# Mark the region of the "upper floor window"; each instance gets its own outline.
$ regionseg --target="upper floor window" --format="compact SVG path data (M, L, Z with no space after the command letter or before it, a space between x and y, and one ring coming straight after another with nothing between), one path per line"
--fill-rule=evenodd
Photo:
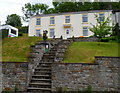
M83 36L88 36L88 27L83 27Z
M100 21L104 21L104 13L100 13L99 15L99 19Z
M50 24L55 24L55 17L50 17Z
M88 22L88 15L84 14L83 16L82 14L82 22Z
M65 16L65 23L70 23L70 16Z
M41 25L41 18L37 18L36 21L36 25Z

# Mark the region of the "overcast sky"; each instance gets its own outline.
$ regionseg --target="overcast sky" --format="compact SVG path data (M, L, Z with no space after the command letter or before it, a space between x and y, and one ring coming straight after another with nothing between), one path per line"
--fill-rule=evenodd
M5 24L5 23L7 16L7 15L16 14L21 16L22 18L23 14L22 11L22 7L27 3L35 4L36 3L43 3L49 5L51 8L52 6L52 0L0 0L0 18L1 24ZM23 23L22 21L23 25L27 25L24 21ZM111 0L114 1L116 0ZM93 1L95 0L91 0ZM105 1L107 0L103 0Z
M52 0L0 0L0 18L1 24L5 24L5 23L7 16L8 15L15 14L19 14L17 15L23 16L22 10L22 6L25 6L23 5L30 2L32 4L39 3L43 3L49 5L51 8L52 6ZM23 23L23 25L28 25L25 23Z

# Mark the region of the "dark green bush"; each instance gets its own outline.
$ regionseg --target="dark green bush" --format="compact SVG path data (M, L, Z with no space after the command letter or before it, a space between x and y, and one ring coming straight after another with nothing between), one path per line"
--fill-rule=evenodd
M23 36L23 32L18 32L18 36Z
M116 36L112 36L108 38L110 39L108 40L114 40L112 41L117 40L117 37Z
M28 33L28 26L23 26L25 27L17 27L19 31L20 32L24 33Z
M109 38L101 38L101 40L99 41L104 42L108 42L109 40Z

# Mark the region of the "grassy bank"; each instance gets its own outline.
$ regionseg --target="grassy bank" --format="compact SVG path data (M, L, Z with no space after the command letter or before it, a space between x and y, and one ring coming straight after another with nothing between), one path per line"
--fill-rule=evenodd
M24 34L24 35L20 37L8 38L3 39L2 44L2 61L18 62L23 62L27 61L27 58L29 54L30 50L30 45L36 44L34 43L41 40L43 40L39 37L28 37L27 34Z
M93 63L94 61L94 56L118 56L118 43L101 42L100 41L100 45L99 42L75 42L73 43L72 43L70 47L69 47L65 53L65 57L63 62L68 63L68 62L75 63ZM120 43L119 44L120 46Z

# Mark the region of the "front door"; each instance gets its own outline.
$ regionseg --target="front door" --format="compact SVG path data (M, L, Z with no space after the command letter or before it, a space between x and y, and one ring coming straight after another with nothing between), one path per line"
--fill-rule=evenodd
M66 28L65 30L65 34L66 38L70 38L70 28Z

